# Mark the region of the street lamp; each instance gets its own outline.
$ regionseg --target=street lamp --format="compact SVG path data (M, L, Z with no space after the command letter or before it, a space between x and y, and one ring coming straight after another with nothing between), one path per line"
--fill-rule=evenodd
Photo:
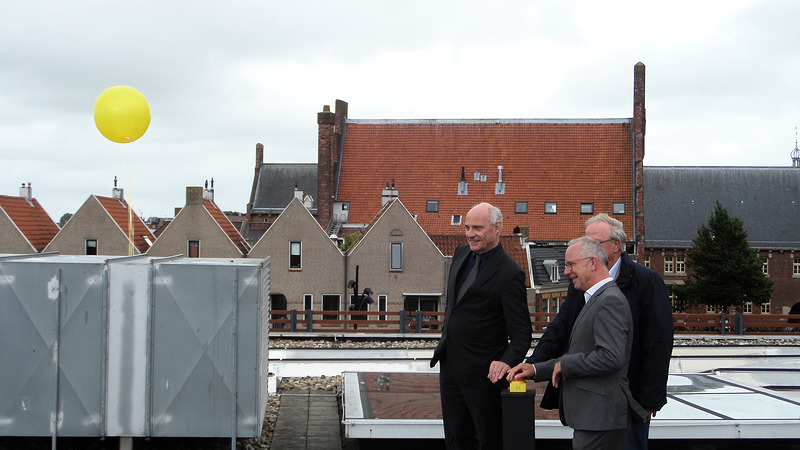
M359 274L359 266L356 264L356 271L355 280L350 279L347 283L347 288L353 289L353 296L351 299L351 303L348 309L351 311L362 311L366 310L366 305L374 303L372 296L373 292L369 287L365 287L362 293L359 294L358 282ZM354 329L357 329L357 324L354 324Z

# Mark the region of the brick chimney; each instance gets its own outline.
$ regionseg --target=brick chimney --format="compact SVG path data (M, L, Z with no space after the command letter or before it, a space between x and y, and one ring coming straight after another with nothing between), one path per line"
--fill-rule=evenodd
M117 183L117 178L115 175L114 180L114 186L112 190L112 197L121 201L124 200L124 191L122 188L118 188Z
M26 199L29 203L32 201L32 193L31 184L29 181L27 184L27 187L25 183L22 183L20 190L20 194L19 196Z
M186 206L193 205L202 205L203 201L204 187L186 186Z
M388 182L385 187L382 191L382 199L381 205L382 209L386 204L399 197L399 190L395 186L395 180L393 179L391 180L391 188Z
M203 191L203 198L210 200L213 204L214 200L214 181L212 177L211 180L210 189L208 180L205 181L205 185Z
M636 257L639 263L644 263L644 250L645 228L643 197L643 162L645 154L645 139L646 119L645 96L645 65L639 61L634 68L633 140L634 148L634 191L635 195L634 235L636 250Z
M261 165L263 164L263 159L264 149L263 144L257 142L256 146L255 165L254 173L253 182L251 189L251 194L250 199L246 207L246 219L249 223L252 220L251 211L254 205L254 201L257 188Z
M332 212L333 187L335 173L333 169L333 155L336 149L334 131L335 133L335 114L330 111L330 105L325 105L322 112L318 113L318 188L317 186L318 196L317 220L323 228L327 228Z

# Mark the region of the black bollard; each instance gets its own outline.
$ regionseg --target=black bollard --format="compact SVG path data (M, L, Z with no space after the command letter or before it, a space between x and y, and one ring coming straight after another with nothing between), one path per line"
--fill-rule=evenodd
M501 395L502 399L503 431L503 448L511 450L530 449L535 449L535 416L534 412L535 404L535 390L527 390L524 392L512 392L508 389L504 389Z

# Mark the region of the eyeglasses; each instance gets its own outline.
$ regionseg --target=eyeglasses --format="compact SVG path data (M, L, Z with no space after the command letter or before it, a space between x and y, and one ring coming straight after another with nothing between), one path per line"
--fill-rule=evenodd
M607 240L598 241L598 244L603 244L603 243L615 241L615 239L605 239Z
M591 256L589 257L580 258L579 260L575 261L565 261L565 266L566 268L571 270L574 264L575 264L579 261L582 261L591 258Z

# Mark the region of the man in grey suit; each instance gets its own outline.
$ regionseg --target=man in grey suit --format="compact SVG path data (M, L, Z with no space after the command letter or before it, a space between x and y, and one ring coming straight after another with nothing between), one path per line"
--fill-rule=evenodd
M565 274L570 277L576 289L585 291L586 305L575 319L566 353L561 357L538 363L525 362L511 369L507 377L509 381L517 377L532 377L537 381L550 380L556 387L561 386L559 412L562 422L573 429L573 449L623 449L629 429L634 420L641 421L648 414L633 398L629 389L627 374L633 339L632 317L627 300L609 275L607 253L597 241L589 236L571 240L565 256Z

